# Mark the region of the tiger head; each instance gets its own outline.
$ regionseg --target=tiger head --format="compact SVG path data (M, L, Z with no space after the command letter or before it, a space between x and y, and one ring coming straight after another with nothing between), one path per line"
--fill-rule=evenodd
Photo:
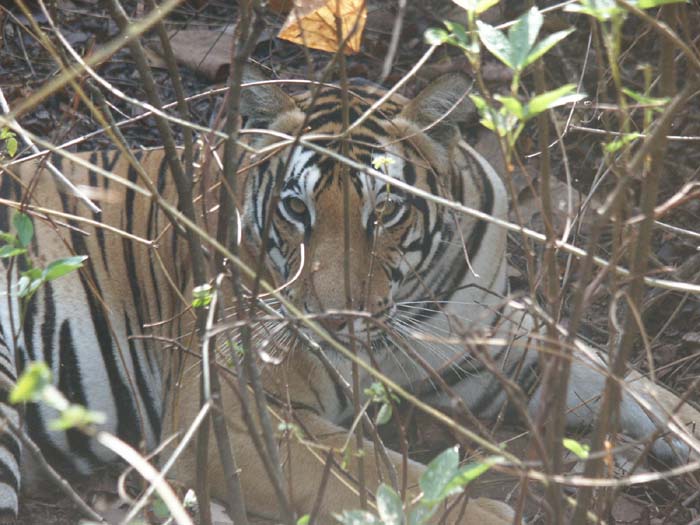
M257 248L264 248L267 267L288 299L306 315L317 316L320 323L342 341L352 333L361 341L370 341L373 350L385 340L387 325L409 326L440 311L437 306L461 286L469 269L466 255L483 239L480 222L406 191L405 184L433 195L480 209L485 201L484 181L473 171L458 145L460 137L456 123L474 115L468 96L470 81L461 75L453 74L438 78L411 101L394 94L372 111L368 111L386 92L364 85L351 84L344 106L341 90L333 86L313 87L301 95L289 96L275 85L265 84L243 90L242 111L248 118L247 128L258 128L252 146L259 152L247 159L244 210L245 237ZM370 167L386 175L381 179L366 171ZM408 305L401 316L401 305ZM345 134L343 122L350 128Z

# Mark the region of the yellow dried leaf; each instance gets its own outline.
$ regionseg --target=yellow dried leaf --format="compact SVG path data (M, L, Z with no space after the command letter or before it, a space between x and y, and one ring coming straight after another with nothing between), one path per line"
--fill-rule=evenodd
M344 50L345 54L357 53L360 49L361 40L367 14L365 0L294 0L294 7L277 37L308 47L336 53L343 38L347 38ZM340 20L342 38L338 36L336 29L336 15Z

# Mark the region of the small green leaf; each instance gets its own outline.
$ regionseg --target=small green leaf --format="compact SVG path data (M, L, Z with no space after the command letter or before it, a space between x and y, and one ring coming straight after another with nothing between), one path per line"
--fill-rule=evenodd
M391 420L393 412L392 407L390 403L383 403L380 408L377 414L375 424L379 426L387 423Z
M289 435L294 437L300 440L304 437L301 428L297 424L289 422L281 422L278 426L278 431L282 434Z
M565 448L566 448L573 453L580 459L587 459L589 455L590 449L588 445L580 443L575 440L567 438L563 438L562 442Z
M10 233L0 231L0 240L7 244L11 244L13 245L17 243L17 239L16 236Z
M445 497L452 494L459 492L470 483L485 473L494 465L502 461L502 457L491 457L481 461L468 464L458 469L458 472L454 475L452 479L445 488Z
M635 5L641 9L648 9L664 5L676 3L688 3L687 0L637 0Z
M445 489L456 474L459 460L457 447L453 447L443 452L431 461L422 475L419 481L420 486L423 493L423 501L427 504L435 504L441 501L444 496Z
M458 42L465 44L469 43L470 39L465 28L461 24L454 22L448 21L443 22L447 28L454 36Z
M512 69L516 69L511 59L511 52L512 54L511 44L506 35L494 27L479 20L476 21L478 33L480 39L486 48L498 59Z
M153 500L151 504L151 509L155 517L159 520L167 520L170 516L170 511L165 503L160 497L156 495Z
M449 33L443 29L437 28L430 28L425 31L424 36L425 42L429 45L440 45L449 41Z
M18 145L16 138L16 134L7 128L0 129L0 140L5 141L5 147L10 157L14 157L17 151Z
M42 274L42 270L38 268L31 268L23 272L17 284L18 291L17 292L17 296L21 298L29 298L43 283Z
M199 286L193 287L193 295L192 306L195 308L200 308L205 307L210 305L213 298L213 289L211 285L206 283Z
M632 133L627 133L605 145L604 150L609 153L614 153L618 151L630 143L644 136L640 133L634 132Z
M27 252L26 248L21 248L13 246L8 244L0 247L0 258L8 258L23 254Z
M382 520L384 525L405 525L405 516L403 510L403 506L401 498L387 485L382 484L377 488L376 499L377 509L379 516Z
M469 96L472 101L479 112L482 112L486 110L488 106L488 103L485 98L475 94L470 94Z
M582 93L573 93L576 88L576 84L567 84L556 89L543 93L532 98L525 106L525 112L526 118L531 118L546 110L569 103L579 101L587 96Z
M34 228L31 219L25 214L20 212L16 212L13 218L13 224L17 232L17 237L21 247L25 248L29 246L34 234Z
M580 0L580 3L569 4L564 7L565 11L585 14L595 18L600 22L604 22L616 17L623 16L625 12L623 9L616 4L615 0Z
M52 281L80 268L83 266L83 262L89 257L82 255L80 256L74 256L55 260L48 265L44 270L42 276L44 282Z
M51 370L45 362L38 361L29 363L26 368L17 381L10 394L10 403L14 404L39 400L44 389L51 384L52 378Z
M341 515L335 514L334 518L344 525L383 525L381 520L369 512L362 510L352 510L350 511L343 511Z
M565 38L575 30L574 28L569 28L569 29L556 32L547 36L535 44L529 52L523 66L526 67L538 59L546 53L560 41Z
M454 3L468 11L476 14L480 14L497 4L501 0L452 0Z
M85 407L77 404L73 404L61 412L60 416L49 423L50 430L64 431L73 428L82 428L97 424L104 423L106 417L103 413L89 410Z
M296 525L308 525L310 521L310 515L308 514L306 514L302 516L297 520Z
M424 504L421 502L409 511L408 520L408 525L425 525L431 517L435 511L436 506Z
M534 6L516 20L515 24L510 27L508 31L508 40L510 44L510 52L509 56L513 69L518 70L522 70L526 65L529 53L537 38L543 22L543 17L538 8Z
M11 137L6 139L5 143L7 151L10 157L14 157L16 155L18 147L18 143L16 139L13 137Z
M630 89L626 88L622 88L622 91L628 96L634 100L639 104L647 106L660 107L667 105L670 101L670 97L650 97L642 94Z
M525 116L523 107L521 103L517 98L508 96L502 96L497 94L493 97L502 104L507 110L511 114L522 120Z

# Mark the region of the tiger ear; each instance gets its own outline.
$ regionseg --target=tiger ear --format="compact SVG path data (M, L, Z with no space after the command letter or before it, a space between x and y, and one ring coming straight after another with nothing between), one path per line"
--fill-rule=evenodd
M401 117L415 124L422 129L427 129L426 133L439 143L448 145L460 135L455 125L473 121L477 115L476 109L468 95L471 91L473 82L465 75L460 73L449 73L438 78L421 91L418 95L405 106L401 113Z
M297 109L296 102L277 85L270 83L251 86L244 86L241 91L240 106L240 114L256 122L268 123L274 120L282 114ZM263 73L253 66L246 66L243 75L243 83L260 82L269 80Z

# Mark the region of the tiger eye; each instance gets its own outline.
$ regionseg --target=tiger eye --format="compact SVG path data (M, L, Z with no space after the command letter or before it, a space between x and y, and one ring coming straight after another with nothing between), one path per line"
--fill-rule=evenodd
M307 209L306 205L303 200L295 197L291 197L284 200L284 204L290 212L298 216L306 215Z
M392 199L387 199L378 204L375 209L376 216L385 218L393 216L399 209L399 203Z

